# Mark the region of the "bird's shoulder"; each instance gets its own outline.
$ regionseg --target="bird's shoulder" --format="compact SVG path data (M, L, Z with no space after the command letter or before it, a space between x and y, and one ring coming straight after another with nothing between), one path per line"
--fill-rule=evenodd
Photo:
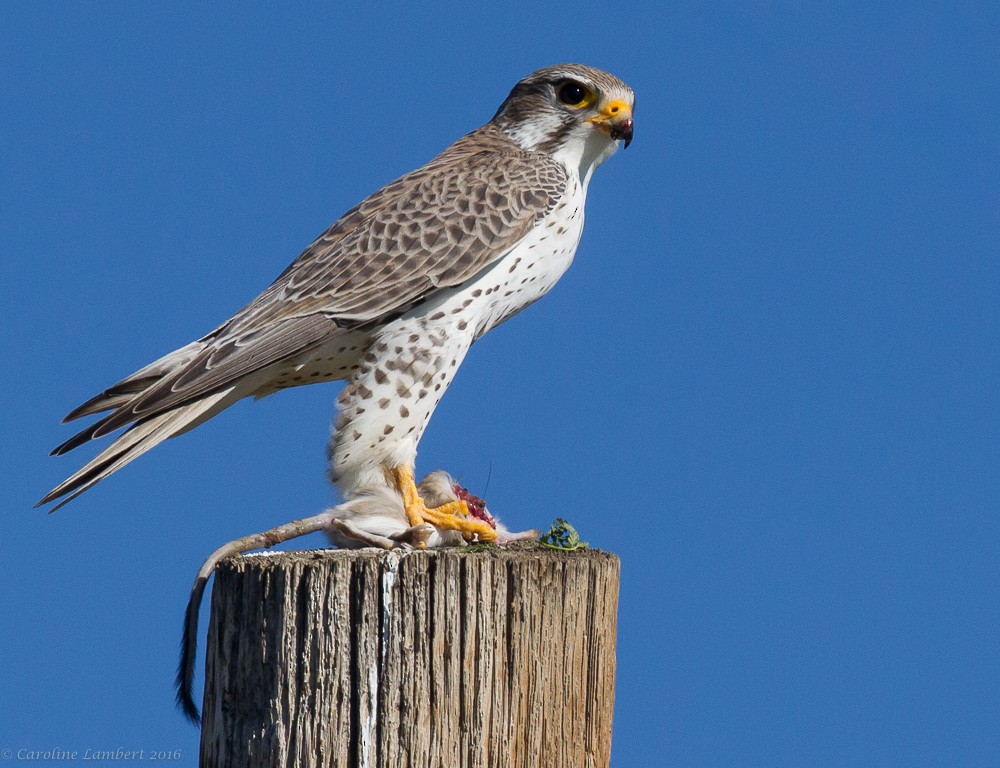
M544 212L549 209L565 188L569 176L566 168L547 154L521 148L505 133L490 123L459 139L426 164L394 180L363 200L338 219L312 245L329 245L367 222L382 216L391 216L402 210L418 209L426 215L449 213L452 207L463 199L489 191L510 197L510 203ZM500 207L501 201L494 196L494 207Z
M372 320L384 314L400 311L432 289L458 283L499 257L557 205L567 187L569 174L565 167L546 154L522 149L498 128L488 124L456 141L430 162L388 184L343 215L305 249L259 298L231 320L230 330L252 327L292 314L319 312L347 323Z

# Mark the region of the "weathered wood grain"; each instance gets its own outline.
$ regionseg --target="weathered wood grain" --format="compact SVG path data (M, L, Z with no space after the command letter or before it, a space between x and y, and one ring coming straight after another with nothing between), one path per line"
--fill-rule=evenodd
M223 561L216 574L208 639L201 756L202 766L285 766L495 768L603 768L609 765L613 707L619 562L614 555L592 550L565 553L535 547L469 552L450 550L405 553L368 551L273 552Z

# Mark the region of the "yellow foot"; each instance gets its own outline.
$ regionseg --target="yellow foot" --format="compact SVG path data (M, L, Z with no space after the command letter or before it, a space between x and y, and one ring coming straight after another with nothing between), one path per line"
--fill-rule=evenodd
M497 532L487 523L469 518L468 506L464 501L458 500L433 508L428 508L417 490L412 469L405 466L392 468L391 474L403 498L405 511L411 526L426 522L443 529L459 531L466 539L490 542L497 538Z

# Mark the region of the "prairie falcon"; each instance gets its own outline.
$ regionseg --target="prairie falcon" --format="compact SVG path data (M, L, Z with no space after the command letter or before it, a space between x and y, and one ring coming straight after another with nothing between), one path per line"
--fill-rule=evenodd
M570 266L582 231L586 192L593 170L633 136L633 92L612 74L582 65L564 64L539 69L517 83L490 122L455 142L429 163L378 190L331 225L255 300L207 335L142 368L72 411L65 420L111 411L52 451L57 455L125 427L129 428L92 460L46 495L38 505L61 499L59 507L164 440L190 430L244 397L263 397L285 388L321 381L349 380L338 399L339 414L329 446L330 476L346 497L361 489L389 483L401 493L409 521L457 530L468 538L495 539L496 530L470 517L462 500L428 508L412 479L418 442L440 399L473 341L543 296Z

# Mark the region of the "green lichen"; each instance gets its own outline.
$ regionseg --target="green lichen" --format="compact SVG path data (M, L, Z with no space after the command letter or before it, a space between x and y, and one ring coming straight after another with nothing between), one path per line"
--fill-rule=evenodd
M490 551L497 548L495 545L489 542L475 542L456 548L457 552L473 553Z
M589 543L580 540L579 535L575 528L564 519L558 518L553 523L548 532L540 536L539 542L543 547L564 551L572 551L587 548Z

